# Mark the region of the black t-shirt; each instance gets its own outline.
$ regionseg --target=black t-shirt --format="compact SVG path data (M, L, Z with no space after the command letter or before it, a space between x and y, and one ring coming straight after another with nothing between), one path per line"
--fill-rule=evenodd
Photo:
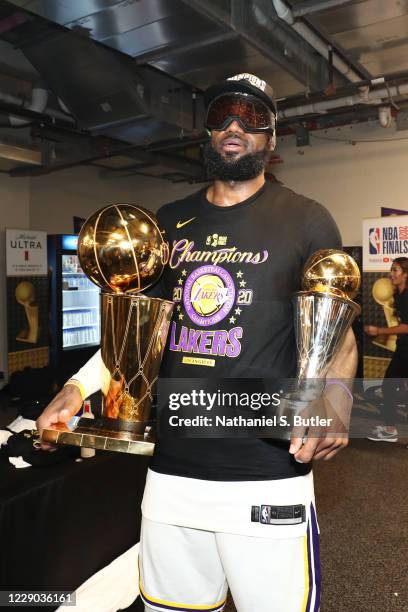
M408 324L408 289L406 289L401 293L397 292L394 297L395 305L396 312L400 323ZM408 334L399 334L397 340L397 346L396 344L397 351L402 353L406 356L408 356Z
M331 216L324 207L276 183L266 183L257 193L245 201L230 207L221 207L208 202L205 188L182 200L163 206L158 213L159 225L165 229L171 252L170 261L161 281L162 296L176 303L160 374L164 377L190 378L268 378L291 377L296 374L296 353L291 295L299 289L302 269L308 257L320 248L341 248L340 234ZM310 471L310 465L299 464L289 455L287 443L256 439L163 439L158 440L151 468L159 472L203 479L236 481L277 479L301 475Z

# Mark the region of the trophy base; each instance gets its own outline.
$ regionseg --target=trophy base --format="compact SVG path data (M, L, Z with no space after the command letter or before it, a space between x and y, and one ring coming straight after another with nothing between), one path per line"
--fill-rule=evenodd
M42 434L41 441L45 443L67 445L134 454L152 456L155 444L153 440L151 434L143 434L130 431L117 431L109 429L103 421L100 423L83 418L77 417L73 417L67 424L59 422L48 428L43 430Z

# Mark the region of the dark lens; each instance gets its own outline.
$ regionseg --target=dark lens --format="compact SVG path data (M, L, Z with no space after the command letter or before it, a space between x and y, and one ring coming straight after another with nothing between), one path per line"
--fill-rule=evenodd
M265 130L273 128L274 124L272 114L263 103L250 96L246 97L242 95L225 95L217 98L210 104L207 112L206 127L213 129L223 129L227 121L233 118L239 118L245 130Z
M255 119L255 123L254 128L259 129L263 129L272 128L273 124L272 113L268 110L266 106L260 102L254 100L253 105L253 114Z
M213 101L209 106L207 113L206 126L213 129L218 129L222 128L224 124L229 117L233 116L234 102L237 102L230 96L221 96Z

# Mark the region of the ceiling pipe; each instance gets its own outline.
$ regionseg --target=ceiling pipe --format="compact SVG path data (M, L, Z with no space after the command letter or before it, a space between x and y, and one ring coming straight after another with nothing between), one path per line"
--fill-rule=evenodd
M27 104L23 104L24 108L31 111L36 112L43 113L46 108L48 100L48 90L44 86L40 85L34 85L31 92L31 100ZM10 125L13 127L20 127L28 124L31 122L28 120L14 115L10 115L9 118Z
M290 118L312 114L324 113L333 109L361 104L379 104L384 101L388 101L394 97L408 94L408 82L392 85L379 89L369 91L368 87L361 88L359 93L343 97L330 99L314 103L307 104L281 110L278 113L278 120L282 121Z
M15 104L22 107L22 109L39 113L43 113L46 108L48 100L48 91L41 82L33 85L31 92L31 99L27 101L9 94L7 94L0 92L0 101ZM0 117L0 125L13 127L17 128L26 126L30 124L31 120L23 117L11 114Z
M51 109L46 107L48 100L48 91L39 85L38 87L33 87L31 100L26 105L22 99L22 98L6 93L0 92L0 102L20 107L22 111L36 112L57 119L62 119L64 122L75 123L74 118L61 111ZM0 116L0 126L10 125L14 127L20 127L31 124L32 120L11 114L7 116L5 121L2 121Z
M392 123L392 114L390 106L381 106L378 110L378 117L380 125L384 128L388 128L391 127Z
M351 4L352 0L302 0L304 1L295 5L293 9L293 15L296 17L301 17L305 15L310 14L324 10L332 8L336 8Z
M286 22L290 26L308 43L322 56L327 60L329 52L328 44L324 41L304 22L296 20L290 7L282 0L272 0L273 5L278 17ZM358 74L333 50L333 65L345 78L354 83L361 81L361 75Z
M67 116L71 117L71 113L69 109L64 102L60 97L57 97L58 102L65 116Z

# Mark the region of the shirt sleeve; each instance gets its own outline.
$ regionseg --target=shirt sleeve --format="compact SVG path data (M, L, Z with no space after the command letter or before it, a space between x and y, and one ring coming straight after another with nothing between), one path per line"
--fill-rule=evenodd
M338 228L333 218L327 209L316 202L312 202L309 210L307 214L306 223L305 240L306 238L305 250L306 260L317 251L321 249L342 249L342 239Z
M103 370L104 368L101 354L101 350L98 350L80 369L77 373L70 377L82 383L85 393L85 397L88 397L101 389L103 378Z

